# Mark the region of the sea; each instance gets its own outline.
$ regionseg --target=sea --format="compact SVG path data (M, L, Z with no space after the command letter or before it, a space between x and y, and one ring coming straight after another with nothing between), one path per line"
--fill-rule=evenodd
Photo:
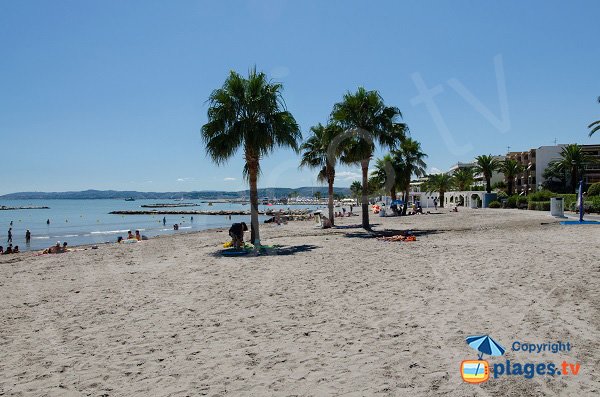
M55 200L0 200L0 205L12 207L46 206L50 209L0 210L0 246L7 247L8 228L12 227L13 246L18 245L21 251L45 249L59 242L67 242L69 246L108 243L116 242L119 236L126 238L128 231L139 230L141 234L150 237L198 231L214 228L225 228L236 222L250 222L250 215L225 216L219 215L121 215L108 214L112 211L123 210L150 210L154 208L141 208L141 205L161 203L168 204L177 204L173 201L149 200L126 201L121 199L67 200ZM192 207L163 208L167 211L174 210L250 210L249 204L214 202L210 205L204 201L186 199L185 203L198 204ZM271 209L275 210L300 209L317 210L326 206L305 204L288 206L270 205L260 205L259 210ZM26 245L25 234L28 228L31 233L31 243ZM179 230L174 231L173 224L179 224ZM259 216L261 223L269 217ZM167 219L163 226L163 217Z

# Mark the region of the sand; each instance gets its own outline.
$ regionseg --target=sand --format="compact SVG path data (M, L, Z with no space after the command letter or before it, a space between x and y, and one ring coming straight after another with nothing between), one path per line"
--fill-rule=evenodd
M600 226L561 226L546 213L512 210L462 210L458 212L398 218L372 218L376 229L411 229L419 236L417 242L384 242L371 238L357 227L360 217L337 220L341 228L326 230L314 229L311 221L262 226L263 243L284 245L280 255L227 259L217 254L228 237L224 230L158 238L136 244L102 246L98 249L43 256L27 254L0 257L0 395L217 396L409 396L432 395L461 396L532 396L545 395L590 396L599 394L600 334ZM476 351L465 344L465 336L488 333L508 349L503 357L486 357L491 364L511 362L578 362L581 366L578 376L536 376L529 380L521 376L503 376L478 385L463 383L458 369L462 360L477 359ZM540 343L570 340L571 352L532 354L511 351L513 341Z

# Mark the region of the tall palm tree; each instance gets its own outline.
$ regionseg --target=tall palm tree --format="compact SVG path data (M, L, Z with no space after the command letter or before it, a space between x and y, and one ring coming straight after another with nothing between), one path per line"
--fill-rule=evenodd
M517 161L513 159L505 159L504 162L501 162L498 168L499 171L502 172L507 180L507 192L510 197L513 193L514 179L516 176L524 171L523 165Z
M331 148L333 141L342 133L342 129L337 125L331 123L326 126L319 124L310 128L312 134L300 148L303 151L300 166L319 169L318 180L327 182L328 186L328 204L329 216L332 226L334 223L334 192L335 166L342 146L338 146Z
M405 138L400 144L399 150L392 151L393 156L396 157L400 165L397 169L401 170L400 183L404 196L404 203L402 211L402 215L406 215L407 210L407 206L410 190L410 183L413 175L420 177L425 175L427 166L424 160L427 156L422 150L419 142L411 138Z
M600 130L600 120L598 120L593 122L587 127L591 129L589 133L590 138L596 131ZM598 97L598 102L600 102L600 97Z
M578 183L578 179L583 177L585 170L585 165L587 164L596 162L593 158L585 154L580 146L576 144L570 144L563 147L560 154L561 158L550 162L549 165L558 174L562 173L570 175L571 193L575 193Z
M498 161L491 155L481 155L476 158L475 172L483 174L484 178L486 182L486 192L491 194L491 179L494 171L498 170Z
M257 181L260 170L260 160L278 147L288 147L298 151L298 142L301 137L300 129L291 113L287 111L281 93L283 88L281 84L269 81L264 73L252 69L246 79L232 70L222 86L211 93L209 98L208 121L202 128L202 137L206 144L207 153L215 163L222 164L235 155L238 149L242 148L245 160L244 175L249 179L251 211L251 240L256 247L260 245L258 214L258 202Z
M334 121L339 122L348 135L350 141L342 161L349 163L359 163L362 171L362 225L364 229L370 230L368 203L368 171L369 163L375 149L375 143L391 148L397 144L399 134L407 130L406 124L397 124L396 120L402 116L399 108L386 106L378 91L368 91L360 86L355 93L347 92L340 103L335 103L331 116Z
M469 190L474 181L474 172L473 167L466 167L464 168L460 168L454 172L453 176L456 187L459 191L464 191Z
M454 178L446 173L441 173L439 174L433 174L428 176L428 180L423 184L423 189L427 192L439 192L439 206L444 207L444 193L450 190L454 187Z

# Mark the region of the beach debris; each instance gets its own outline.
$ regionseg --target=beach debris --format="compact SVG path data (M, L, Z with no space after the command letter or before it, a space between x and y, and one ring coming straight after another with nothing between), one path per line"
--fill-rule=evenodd
M377 240L384 241L396 242L411 241L417 241L416 236L412 235L402 235L401 234L392 236L377 237Z

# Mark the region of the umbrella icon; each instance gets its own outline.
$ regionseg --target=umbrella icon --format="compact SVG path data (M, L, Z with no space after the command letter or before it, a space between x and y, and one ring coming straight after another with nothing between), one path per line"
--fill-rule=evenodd
M476 336L470 336L466 338L467 344L474 349L478 350L479 352L478 360L482 360L483 354L486 354L492 356L500 356L504 354L505 348L503 347L488 335L478 335ZM480 366L478 365L475 374L477 374Z

